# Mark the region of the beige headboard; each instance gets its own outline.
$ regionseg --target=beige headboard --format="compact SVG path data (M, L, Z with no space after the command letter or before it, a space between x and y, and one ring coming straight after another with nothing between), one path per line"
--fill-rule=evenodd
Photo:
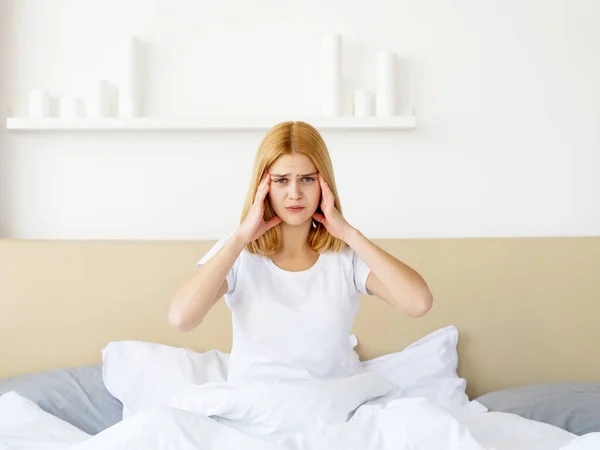
M409 319L378 299L365 297L362 301L355 328L360 344L358 349L363 359L399 350L432 330L451 324L456 325L460 333L459 371L469 382L469 394L473 396L493 390L525 384L566 380L581 381L600 380L600 238L384 240L375 242L420 271L429 283L435 298L435 305L428 315L420 319ZM49 369L101 362L101 348L113 340L132 339L150 341L202 350L216 348L227 351L231 344L230 314L223 302L219 302L199 328L189 333L179 333L167 324L166 315L169 298L175 287L191 273L197 260L214 242L134 242L28 241L0 240L0 377Z

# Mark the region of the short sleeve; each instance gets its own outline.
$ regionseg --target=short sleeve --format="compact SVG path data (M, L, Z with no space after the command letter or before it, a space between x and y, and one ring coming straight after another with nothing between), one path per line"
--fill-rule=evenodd
M352 251L353 274L354 282L355 287L357 291L363 294L371 295L371 292L368 291L366 285L367 279L370 273L371 273L371 269L359 257L356 252Z
M226 280L228 285L228 289L226 294L230 295L234 292L237 278L237 271L239 266L240 260L239 256L234 263L232 267L226 276ZM226 237L221 239L196 263L196 267L199 267L203 265L207 262L223 247L230 237L231 236Z

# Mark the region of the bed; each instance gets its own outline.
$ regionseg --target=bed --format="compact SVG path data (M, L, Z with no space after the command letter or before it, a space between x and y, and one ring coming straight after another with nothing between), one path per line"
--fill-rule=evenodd
M556 429L571 435L557 435L555 448L564 448L559 439L565 438L574 449L585 448L596 437L600 374L600 359L595 357L600 328L596 324L600 306L600 280L596 273L600 263L600 238L536 238L376 240L383 248L415 267L428 281L435 298L434 308L421 319L406 318L375 298L363 298L354 329L358 353L364 362L401 352L435 332L457 330L457 376L466 382L465 395L485 406L489 412L478 415L472 429L483 441L500 442L520 427L549 426L538 431L544 435ZM101 431L122 424L123 404L103 386L103 352L109 343L134 342L144 346L161 345L169 351L184 348L196 355L226 355L231 345L231 322L224 302L219 302L199 328L187 334L174 330L166 321L167 302L174 288L194 270L195 263L215 242L43 241L0 240L0 343L0 389L26 392L33 404L23 403L23 397L10 399L12 407L26 410L37 406L61 420L69 416L69 402L81 401L82 396L71 394L78 389L88 397L87 418L76 429L85 429L85 435L69 434L70 445ZM161 410L160 423L178 422ZM531 422L510 422L517 417ZM58 397L49 402L48 392ZM504 448L518 448L508 442Z

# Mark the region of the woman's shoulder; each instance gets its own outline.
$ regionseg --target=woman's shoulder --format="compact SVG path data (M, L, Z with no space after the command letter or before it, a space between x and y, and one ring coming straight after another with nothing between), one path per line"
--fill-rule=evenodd
M231 232L225 235L224 235L213 244L204 255L197 263L197 267L204 264L226 244L229 239L231 239L235 232ZM241 257L248 253L245 247L244 248L237 259L238 262Z

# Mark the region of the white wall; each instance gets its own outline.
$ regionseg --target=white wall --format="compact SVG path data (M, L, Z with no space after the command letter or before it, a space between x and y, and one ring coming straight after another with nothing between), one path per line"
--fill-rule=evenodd
M26 93L29 88L44 87L58 94L82 94L90 80L115 73L109 53L111 39L120 33L138 34L143 42L145 113L151 115L282 113L284 118L319 113L320 37L330 30L344 34L344 70L352 86L374 87L374 53L380 50L396 51L403 59L402 107L416 107L420 127L415 132L323 132L333 157L346 218L370 237L412 237L600 235L600 58L599 2L595 0L373 0L368 11L364 0L279 0L207 2L192 0L89 0L0 0L13 9L2 25L0 116L26 114ZM262 133L153 133L143 134L3 133L0 137L0 230L5 238L77 238L188 239L216 238L236 226L250 173L250 165Z
M12 46L9 39L11 32L12 18L9 1L4 0L0 0L0 122L4 123L7 111L5 107L9 90L6 65L9 57L8 49ZM14 184L10 181L8 169L9 168L7 146L4 127L0 125L0 237L7 235L6 220L8 213L7 205L6 201L10 195L7 190L9 185Z

